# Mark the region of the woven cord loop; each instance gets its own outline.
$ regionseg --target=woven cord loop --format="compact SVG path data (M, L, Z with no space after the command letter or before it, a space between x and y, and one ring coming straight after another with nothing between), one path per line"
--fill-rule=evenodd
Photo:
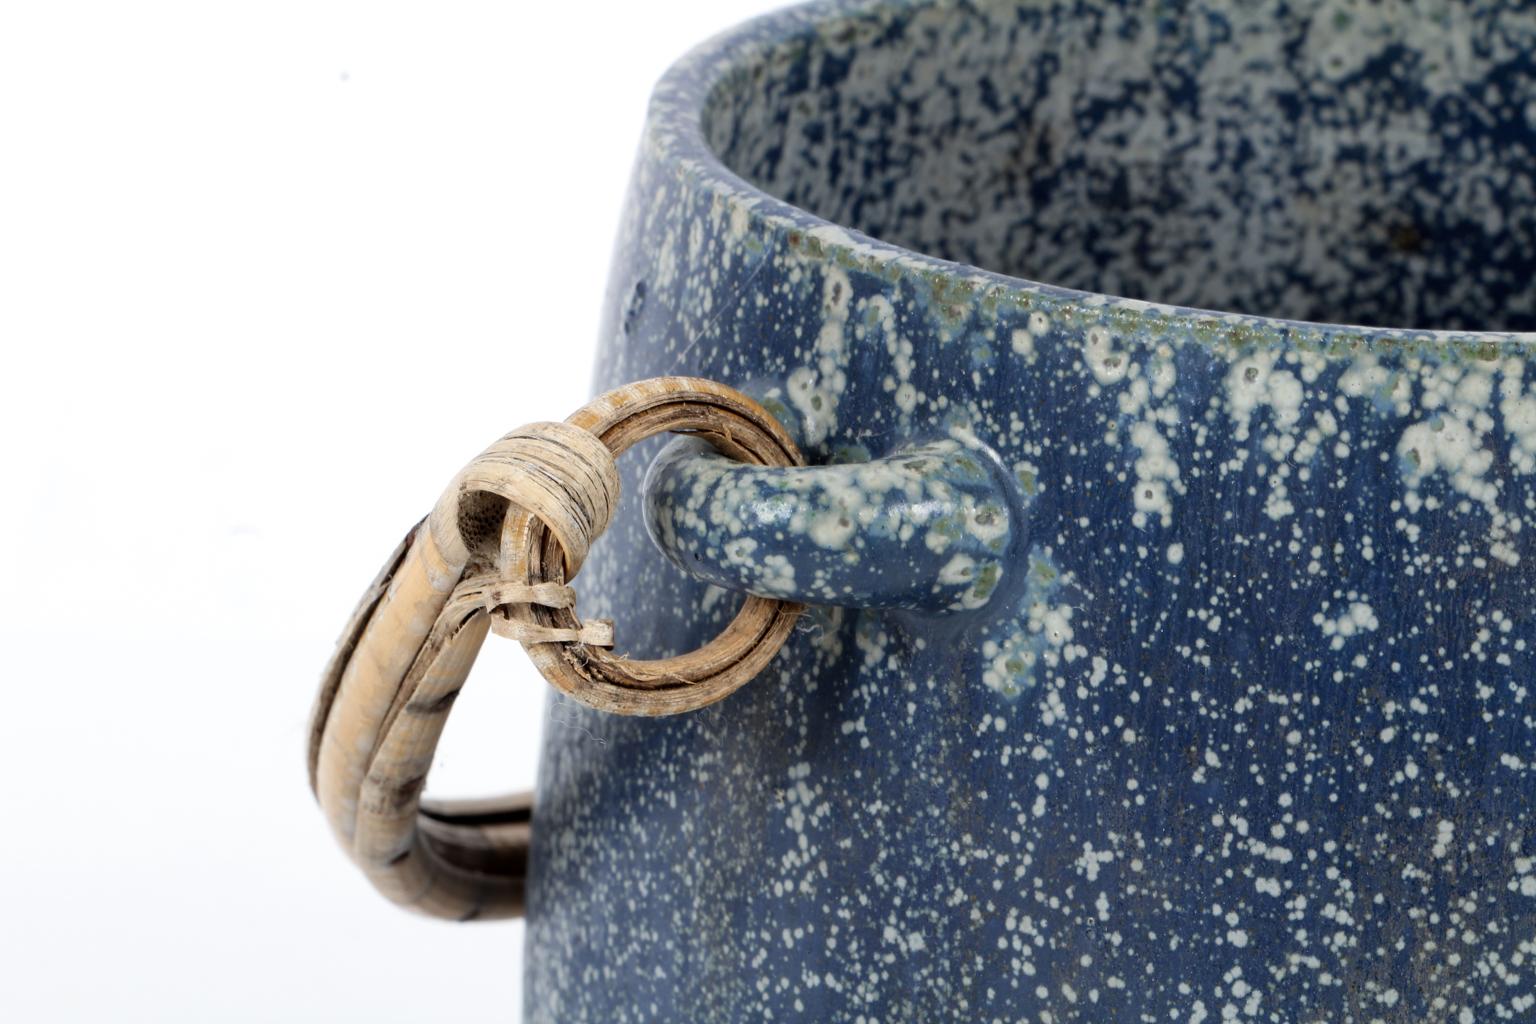
M356 607L322 679L312 718L309 758L311 785L336 837L377 889L396 903L430 915L463 920L521 915L533 805L528 793L490 801L426 802L421 797L443 727L488 632L519 641L551 684L590 706L619 714L662 715L696 709L723 698L757 674L787 640L801 606L749 595L734 620L715 639L686 655L645 662L613 653L614 624L577 618L572 580L612 518L621 491L615 458L637 441L667 430L701 436L728 456L769 467L803 464L795 444L767 411L735 390L706 380L672 377L638 382L601 395L563 423L539 422L515 430L491 445L456 476L431 512L400 544Z

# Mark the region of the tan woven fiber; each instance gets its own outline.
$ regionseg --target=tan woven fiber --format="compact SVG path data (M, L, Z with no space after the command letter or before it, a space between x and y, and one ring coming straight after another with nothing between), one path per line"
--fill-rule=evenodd
M759 672L783 645L800 610L795 604L750 596L722 634L690 654L650 662L612 653L613 624L577 618L571 580L612 517L620 491L614 458L640 439L665 431L696 433L730 456L761 465L800 465L802 456L779 424L755 402L721 384L690 378L657 378L619 388L594 400L564 423L532 423L499 439L456 476L429 515L393 553L353 614L323 677L313 716L309 757L312 786L336 837L375 886L394 902L431 915L462 920L521 914L532 805L526 793L493 801L423 802L421 796L443 726L489 629L522 642L545 677L578 700L612 713L653 715L683 712L720 700Z

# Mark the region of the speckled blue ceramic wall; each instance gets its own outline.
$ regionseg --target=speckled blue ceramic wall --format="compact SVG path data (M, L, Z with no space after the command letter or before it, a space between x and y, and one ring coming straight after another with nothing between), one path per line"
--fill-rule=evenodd
M771 531L729 504L754 490L693 455L659 467L652 521L668 551L706 577L788 594L848 593L881 609L819 606L764 675L716 707L671 720L620 719L557 702L548 726L533 849L526 1010L531 1021L926 1021L1412 1024L1536 1020L1536 580L1536 335L1425 331L1536 328L1536 17L1501 4L948 4L819 6L774 16L696 51L659 86L615 252L596 387L684 371L754 390L798 433L814 462L887 466L795 492L815 500ZM735 597L678 570L648 539L638 497L652 446L624 461L627 506L578 579L583 614L615 617L621 647L650 655L693 647L725 624ZM933 459L973 456L987 480L954 470L953 517L932 520L887 457L921 447ZM942 599L879 600L917 571L942 574ZM1242 313L1381 323L1403 330L1319 326ZM990 271L1126 297L1067 291Z

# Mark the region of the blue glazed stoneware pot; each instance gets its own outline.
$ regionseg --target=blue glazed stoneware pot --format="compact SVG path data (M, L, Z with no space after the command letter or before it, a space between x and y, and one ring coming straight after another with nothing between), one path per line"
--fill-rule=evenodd
M629 502L582 571L582 608L620 623L619 645L642 657L684 652L716 635L747 591L813 606L769 669L719 705L667 719L616 718L557 698L546 732L530 865L526 1013L530 1021L951 1021L1400 1024L1536 1021L1536 372L1536 12L1517 4L1301 3L895 3L814 5L770 16L705 45L672 68L656 89L614 256L596 388L668 373L714 378L754 394L796 435L812 465L798 470L742 466L686 438L622 463Z

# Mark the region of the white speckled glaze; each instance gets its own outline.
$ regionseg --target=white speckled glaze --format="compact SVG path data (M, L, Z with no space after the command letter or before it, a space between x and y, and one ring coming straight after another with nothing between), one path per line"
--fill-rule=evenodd
M764 676L713 708L669 720L620 719L562 704L546 738L531 869L526 1013L532 1021L738 1020L1351 1024L1536 1020L1536 612L1536 370L1536 13L1512 4L1308 3L831 3L794 9L748 25L693 52L658 85L614 257L597 387L680 371L718 379L760 395L826 469L799 476L731 467L681 442L654 465L646 506L626 507L583 571L583 612L616 618L622 644L640 655L685 650L719 630L742 588L819 605ZM641 494L645 457L624 463L626 493Z

